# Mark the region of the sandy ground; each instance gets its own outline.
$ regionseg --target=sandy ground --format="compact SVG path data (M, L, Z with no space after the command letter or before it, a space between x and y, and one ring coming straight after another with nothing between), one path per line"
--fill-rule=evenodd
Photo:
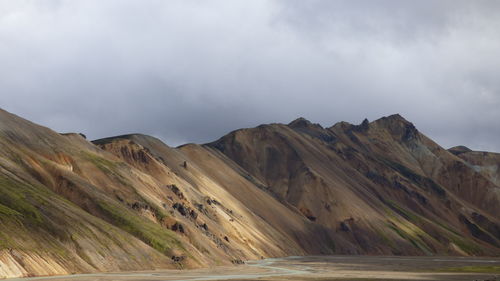
M43 280L48 281L127 281L186 280L357 280L361 281L378 280L431 280L456 281L491 280L500 281L500 274L456 273L443 273L436 270L451 267L474 266L500 266L500 258L482 258L432 257L388 257L366 256L323 256L321 257L292 257L276 259L268 259L249 262L245 265L230 267L218 267L209 269L193 270L172 270L137 272L94 274L48 277L23 278L19 279L7 279L11 281Z

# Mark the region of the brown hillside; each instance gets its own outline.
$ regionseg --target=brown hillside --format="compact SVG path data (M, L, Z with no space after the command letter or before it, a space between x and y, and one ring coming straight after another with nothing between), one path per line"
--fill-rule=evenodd
M498 234L499 188L492 180L470 167L466 162L445 150L422 134L409 122L397 114L370 123L366 120L358 126L342 122L326 129L300 118L288 125L277 124L260 126L252 129L237 130L208 145L219 150L265 184L269 192L298 209L307 219L334 230L351 243L350 251L354 253L389 254L498 254L500 238Z
M0 109L0 277L65 274L83 272L202 267L234 263L264 257L321 254L387 254L410 255L440 254L461 255L500 255L500 199L498 170L499 154L476 152L462 148L444 149L422 134L399 114L356 125L341 122L327 129L300 118L289 124L273 124L235 131L208 145L189 144L174 149L155 138L139 134L114 137L89 142L80 134L59 134Z

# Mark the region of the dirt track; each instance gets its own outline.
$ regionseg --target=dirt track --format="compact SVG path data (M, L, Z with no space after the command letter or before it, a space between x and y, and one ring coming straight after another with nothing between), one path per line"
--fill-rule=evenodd
M326 257L291 257L279 259L270 259L248 262L247 265L231 267L218 267L210 269L194 270L172 270L141 272L111 273L48 277L13 279L8 279L9 281L32 280L59 281L120 281L193 280L357 280L361 281L376 280L440 280L447 281L500 280L500 273L444 273L438 271L448 267L477 266L500 266L500 258L467 258L445 257L379 257L357 256L330 256Z

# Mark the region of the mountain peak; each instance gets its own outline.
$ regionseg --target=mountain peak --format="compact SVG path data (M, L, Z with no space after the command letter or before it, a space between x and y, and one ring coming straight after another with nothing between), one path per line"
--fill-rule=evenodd
M448 149L448 151L456 155L457 155L468 152L472 152L473 151L469 148L465 146L461 145L460 145Z
M109 137L94 140L91 142L97 145L100 145L113 142L117 140L128 140L135 141L146 140L161 141L155 137L143 134L137 133L131 133L133 134L128 134Z
M385 128L389 131L392 135L400 137L402 141L406 141L417 138L419 133L414 124L410 122L403 117L399 114L394 114L389 116L381 118L373 122L375 124L380 127Z
M365 118L360 125L353 126L355 130L362 132L364 132L368 131L370 122L369 121L367 118Z
M385 121L394 122L411 123L401 115L398 113L383 117L375 121L375 122L380 121Z
M303 117L299 117L288 124L289 127L294 128L299 128L312 126L313 124L308 120Z

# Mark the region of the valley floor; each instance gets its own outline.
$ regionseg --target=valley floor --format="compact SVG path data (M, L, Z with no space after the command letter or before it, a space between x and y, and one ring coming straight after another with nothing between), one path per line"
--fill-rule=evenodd
M352 256L318 256L316 257L293 257L252 261L245 265L230 267L218 267L209 269L191 270L171 270L138 272L71 275L66 276L7 279L11 281L29 281L33 280L56 281L114 281L199 280L320 280L356 280L360 281L379 280L431 280L456 281L491 280L500 281L500 258L440 257L406 257Z

